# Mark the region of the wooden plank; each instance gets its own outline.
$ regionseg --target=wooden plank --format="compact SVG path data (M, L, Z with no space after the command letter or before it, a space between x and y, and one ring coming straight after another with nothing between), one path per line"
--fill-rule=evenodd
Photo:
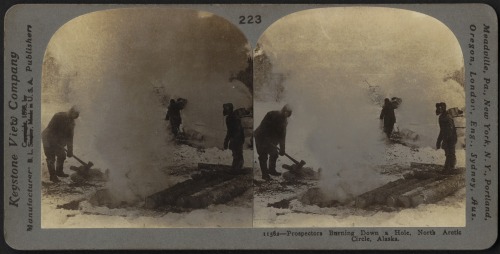
M230 174L224 171L218 169L225 167L212 167L211 170L202 169L197 173L190 176L193 178L179 183L164 190L151 195L146 198L144 207L151 209L163 206L177 206L180 198L192 195L203 190L230 180L236 178L252 178L251 169L247 169L244 174ZM205 164L213 166L215 164ZM202 166L203 169L206 166Z
M395 207L399 205L398 200L399 196L412 190L426 185L430 183L435 182L435 178L431 178L423 180L418 179L414 179L417 180L412 182L414 183L409 183L401 186L389 194L386 199L386 205L391 207Z
M412 207L411 206L411 200L410 196L421 191L425 188L425 186L421 186L408 192L404 194L399 196L397 199L397 203L399 207L408 208Z
M219 178L201 178L196 180L192 179L189 179L183 182L181 182L169 188L146 197L144 207L150 209L157 208L163 206L170 206L175 205L178 199L183 196L190 195L208 187L214 185L218 184L227 180L235 176L226 176Z
M420 165L421 168L414 168L412 172L408 173L403 176L405 178L413 178L422 179L434 178L443 179L450 175L442 171L442 169L437 170L437 168L435 164L426 164L428 165L434 165L434 169L433 166L428 167L425 170L426 166L427 165ZM465 174L465 168L457 168L452 172L455 174Z
M355 206L358 208L364 208L371 205L375 203L375 197L381 192L387 189L393 188L394 187L407 181L406 179L398 179L398 180L390 182L373 190L364 193L355 198Z
M417 179L405 179L405 181L397 185L390 188L386 188L380 191L374 198L374 204L385 205L387 204L387 198L391 195L395 193L403 193L407 191L401 192L401 191L406 189L415 184L419 182L419 180Z
M441 178L446 177L438 172L426 171L418 170L414 170L416 171L413 171L404 175L403 177L407 179L411 179L413 178L421 180L424 180L434 178L438 179Z
M443 170L443 165L433 164L425 163L411 162L410 167L414 169L418 169L428 171L439 171ZM443 162L444 164L444 161Z
M198 164L198 170L202 170L217 171L227 170L231 170L231 165L217 164L199 163Z
M217 171L228 171L232 170L232 166L231 165L219 164L200 163L198 163L198 164L198 170L202 170ZM252 168L246 167L242 169L245 171L252 171Z
M201 169L195 173L191 174L191 178L197 180L203 178L215 178L226 177L230 176L243 175L251 174L253 173L252 169L248 168L244 168L240 171L235 171L229 168L230 169L224 170L213 170Z
M412 208L412 204L411 197L421 192L426 189L432 188L435 186L439 185L441 182L441 180L437 180L426 185L418 187L412 190L401 195L397 198L397 202L400 207L408 208Z
M461 188L465 187L465 174L456 174L458 175L453 175L443 180L439 181L439 184L432 185L427 188L410 196L411 203L411 207L415 207L421 204L435 203L436 202L443 199L448 196L452 194Z
M176 201L176 206L181 207L188 208L192 208L196 209L208 207L208 205L225 203L229 201L242 194L252 187L252 175L246 175L234 178L216 185L206 188L202 190L191 195L181 197Z

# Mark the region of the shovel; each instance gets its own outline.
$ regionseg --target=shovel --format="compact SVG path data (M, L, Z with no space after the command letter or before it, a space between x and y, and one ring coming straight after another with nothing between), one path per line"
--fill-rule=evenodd
M306 163L304 160L298 161L286 153L283 154L295 163L294 164L294 165L289 166L289 165L284 164L282 167L285 169L292 171L300 170ZM275 148L279 151L281 150L277 147Z

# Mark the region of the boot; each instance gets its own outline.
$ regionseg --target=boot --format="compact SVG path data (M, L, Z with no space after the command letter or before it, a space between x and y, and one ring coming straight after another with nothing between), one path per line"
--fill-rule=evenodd
M50 175L50 181L54 183L56 183L60 182L59 178L55 175Z
M56 183L60 182L56 174L55 165L54 167L54 162L50 161L47 161L47 165L50 177L50 181Z
M69 175L64 173L63 170L63 165L57 165L56 174L56 176L61 177L68 177Z
M281 176L281 173L276 171L276 159L270 158L269 163L269 168L268 173L273 176Z
M276 171L277 170L270 170L269 173L269 175L276 176L281 176L281 173Z
M242 153L236 152L233 151L233 159L231 169L232 167L233 174L245 174L245 170L244 172L243 167L244 159Z
M262 175L262 179L266 181L270 181L271 180L271 176L270 178L267 166L267 160L259 159L259 163L261 168Z

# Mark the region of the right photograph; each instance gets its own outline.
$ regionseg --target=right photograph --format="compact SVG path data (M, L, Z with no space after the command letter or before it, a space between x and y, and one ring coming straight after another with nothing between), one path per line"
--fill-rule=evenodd
M421 13L399 9L375 7L338 7L307 10L295 13L278 20L263 33L254 50L254 189L253 227L464 227L466 219L465 165L466 161L465 140L466 117L465 113L464 62L461 48L453 32L437 19Z

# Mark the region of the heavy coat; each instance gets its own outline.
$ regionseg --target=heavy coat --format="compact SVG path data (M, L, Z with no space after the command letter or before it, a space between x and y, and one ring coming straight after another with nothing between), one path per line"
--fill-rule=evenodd
M254 133L256 142L260 141L259 143L265 144L266 147L270 145L274 146L279 145L281 150L285 150L286 130L288 122L287 120L287 116L280 111L269 111L265 116L261 123Z
M227 133L224 142L224 146L227 147L232 150L239 149L243 146L245 138L244 134L244 130L242 126L241 120L237 115L235 112L231 112L226 118Z
M444 149L445 149L453 147L454 148L457 142L457 135L455 126L454 122L452 118L448 113L444 112L445 113L440 114L439 119L440 132L437 140L437 144Z
M182 109L182 104L181 106L178 102L174 102L169 104L167 113L165 119L165 120L169 120L171 124L176 125L180 125L182 122L182 120L180 112Z
M384 128L387 127L392 127L396 121L395 113L394 111L395 107L391 104L393 103L385 103L380 114L380 119L383 119L384 121Z
M63 149L67 147L68 152L72 153L73 147L73 138L74 134L75 120L69 116L69 112L60 112L55 114L49 123L47 127L43 130L42 135L42 140L44 149L58 150Z

